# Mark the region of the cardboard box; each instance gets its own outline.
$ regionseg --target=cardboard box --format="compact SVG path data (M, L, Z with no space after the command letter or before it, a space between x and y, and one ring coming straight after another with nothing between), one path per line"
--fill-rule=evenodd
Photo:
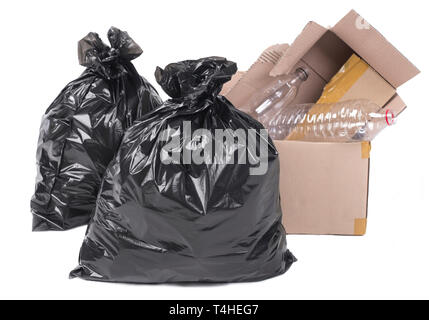
M366 232L368 192L370 143L315 143L283 140L275 142L279 152L281 169L280 189L284 223L288 234L303 234L362 235ZM295 103L315 103L321 95L324 87L354 53L361 58L382 78L395 89L418 74L419 70L410 62L375 29L353 10L329 30L311 21L290 46L282 45L283 54L269 63L260 58L236 83L225 96L239 109L246 99L254 90L266 83L273 77L284 75L294 71L299 67L304 67L310 71L309 78L300 87ZM382 107L389 109L397 116L407 107L397 94L392 92L393 97ZM272 47L266 50L261 57L273 51ZM380 95L386 95L381 89Z

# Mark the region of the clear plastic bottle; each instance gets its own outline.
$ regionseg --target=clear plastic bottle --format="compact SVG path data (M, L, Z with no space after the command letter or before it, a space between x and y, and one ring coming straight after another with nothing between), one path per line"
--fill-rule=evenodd
M259 90L252 95L246 103L245 110L252 110L251 114L254 118L259 120L262 124L267 125L270 120L280 111L292 103L296 96L300 86L308 77L308 72L301 68L298 68L295 72L286 76L277 77L267 84L263 89Z
M366 100L355 100L330 104L310 104L290 106L284 109L273 118L271 120L266 127L272 139L277 140L284 140L282 139L294 140L324 142L370 141L372 141L376 135L386 127L394 124L395 120L394 114L389 110L383 110L376 104Z

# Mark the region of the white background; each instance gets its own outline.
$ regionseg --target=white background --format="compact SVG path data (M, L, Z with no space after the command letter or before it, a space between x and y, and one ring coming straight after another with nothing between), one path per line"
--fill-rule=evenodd
M0 3L0 122L0 173L0 298L25 298L226 299L375 298L429 298L429 182L428 131L429 107L427 102L429 89L428 74L428 23L426 1L249 1L106 1L15 1ZM409 107L401 116L396 126L384 132L372 143L368 232L365 237L288 236L289 247L299 260L285 276L259 283L205 286L157 285L153 286L94 283L76 279L68 281L68 272L77 265L78 253L86 228L60 233L32 233L29 203L34 190L36 145L41 116L63 87L83 71L77 60L77 41L91 31L98 32L105 40L108 28L113 25L129 32L145 51L135 64L140 73L155 85L153 74L156 65L164 66L170 62L213 55L224 56L238 63L241 70L246 70L267 46L277 43L292 42L308 21L313 20L325 26L333 25L353 7L422 70L422 74L400 88L399 92Z

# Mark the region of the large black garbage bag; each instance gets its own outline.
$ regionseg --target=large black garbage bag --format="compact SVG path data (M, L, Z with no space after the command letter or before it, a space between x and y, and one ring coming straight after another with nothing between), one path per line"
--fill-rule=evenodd
M141 48L124 32L112 27L107 34L112 47L105 45L96 33L90 33L79 42L79 63L87 68L81 76L67 85L47 110L42 120L37 153L38 174L35 193L31 201L31 208L33 215L33 231L64 230L87 224L95 206L96 197L107 165L112 160L126 129L138 118L159 106L162 102L154 88L143 78L139 75L130 61L142 53Z
M236 71L236 64L222 58L212 57L194 61L185 61L168 65L164 70L158 68L156 73L157 81L171 97L162 107L147 115L128 130L114 160L108 167L97 202L95 214L89 226L80 254L80 266L71 273L71 277L103 281L138 283L193 282L232 282L261 280L283 274L295 260L287 249L284 229L281 224L281 211L279 199L279 162L277 152L271 140L261 133L262 125L237 109L225 98L218 95L223 83L227 82ZM255 161L265 145L265 166ZM255 133L248 146L242 138L252 135L247 132ZM204 160L197 157L204 147ZM210 144L215 150L210 153ZM192 160L188 155L192 150Z

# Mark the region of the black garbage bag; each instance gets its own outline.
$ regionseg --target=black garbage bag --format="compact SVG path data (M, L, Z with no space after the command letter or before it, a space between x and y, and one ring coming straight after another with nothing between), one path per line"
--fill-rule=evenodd
M87 68L81 76L67 85L47 110L42 120L37 152L37 165L38 171L35 193L31 201L31 210L33 214L33 231L64 230L87 224L95 206L96 198L107 165L113 158L127 128L138 118L159 106L162 102L155 89L143 78L138 73L130 61L142 54L141 48L131 39L127 33L112 27L107 34L111 47L105 45L96 33L90 33L79 42L79 63Z
M69 275L91 280L134 283L233 282L261 280L283 274L296 259L287 249L285 233L281 223L282 216L279 199L279 163L277 151L260 123L239 111L224 97L218 95L222 86L236 71L236 65L223 58L211 57L193 61L185 61L168 65L164 70L158 68L156 72L157 81L172 98L159 108L140 120L128 130L114 160L109 166L98 197L95 214L89 226L80 254L80 265Z

